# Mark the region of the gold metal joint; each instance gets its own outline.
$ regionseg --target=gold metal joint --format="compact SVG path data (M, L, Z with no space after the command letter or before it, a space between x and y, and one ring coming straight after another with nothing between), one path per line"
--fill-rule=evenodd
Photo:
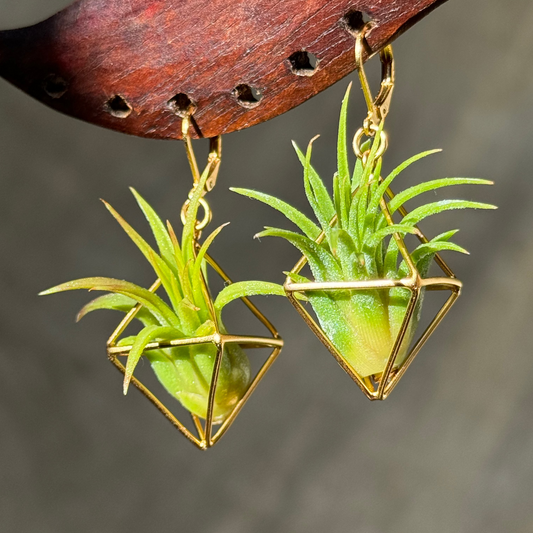
M211 222L212 218L212 212L207 201L202 197L199 202L204 210L204 216L201 221L197 221L195 228L198 232L202 230ZM188 209L190 203L190 199L187 199L184 204L181 211L181 222L185 225L186 221L186 217Z
M366 152L362 152L361 147L361 143L363 136L368 135L364 127L361 127L354 136L353 141L353 149L355 154L359 159L364 160L364 156ZM388 146L388 138L385 132L381 130L380 137L380 143L377 151L375 157L376 160L383 156ZM369 127L373 137L378 130L378 126L373 124Z

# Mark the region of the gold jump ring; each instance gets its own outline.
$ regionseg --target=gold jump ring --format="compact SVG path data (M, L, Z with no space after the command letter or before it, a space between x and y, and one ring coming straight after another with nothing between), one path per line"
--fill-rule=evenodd
M353 149L355 154L359 159L363 159L363 153L360 146L362 138L365 134L365 128L361 127L354 136L353 141ZM375 159L382 157L387 148L388 142L387 134L383 131L381 131L380 136L380 142L379 146L375 155ZM378 131L378 127L371 123L370 129L374 134Z
M212 218L212 213L210 209L209 205L205 199L201 197L199 204L203 207L204 211L204 216L202 220L197 222L195 228L198 232L199 231L203 230L210 222ZM187 199L184 204L181 213L181 222L185 225L188 208L190 204L190 199Z

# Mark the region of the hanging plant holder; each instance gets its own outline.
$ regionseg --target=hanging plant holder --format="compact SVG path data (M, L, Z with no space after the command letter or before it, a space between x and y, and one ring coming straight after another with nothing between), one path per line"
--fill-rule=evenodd
M274 236L288 241L302 253L302 258L287 275L282 290L312 330L370 400L383 400L390 394L425 343L460 295L462 284L439 255L444 250L468 253L450 240L458 230L447 231L428 240L418 228L418 223L428 216L454 209L494 209L493 205L463 200L447 200L423 204L409 214L404 208L404 203L426 192L454 185L492 183L474 178L445 178L427 181L403 190L395 197L390 188L392 181L414 162L439 150L420 153L403 162L385 177L381 177L382 159L388 145L388 138L383 128L389 109L395 81L394 57L390 45L380 51L382 77L379 93L373 98L363 66L364 39L374 25L368 22L356 37L355 58L368 112L352 143L357 160L353 169L349 163L347 147L347 110L351 84L347 89L341 108L337 149L337 169L334 176L331 194L311 163L313 138L304 153L293 143L303 169L304 190L318 224L286 202L264 193L248 189L231 189L238 193L266 204L282 213L301 233L268 226L255 237ZM420 320L423 299L426 291L450 291L449 298L410 349ZM421 244L409 252L402 237L408 234L416 235ZM430 268L434 260L440 268L443 276L430 278ZM299 274L305 265L309 266L311 277ZM316 319L307 311L305 300L311 305ZM361 143L365 135L369 140Z
M239 298L250 311L269 331L271 337L236 335L227 333L220 323L205 281L202 275L202 287L211 312L211 319L215 325L214 332L207 336L176 339L154 342L147 345L145 352L150 350L208 344L216 346L216 356L210 383L205 421L195 414L190 413L196 432L190 431L165 404L162 400L133 375L131 381L183 435L199 448L205 450L216 444L229 428L265 374L276 359L283 346L283 341L272 324L247 297ZM220 369L222 364L225 348L234 344L244 349L270 348L271 352L248 386L241 398L237 401L229 413L222 418L216 417L214 408ZM107 353L111 362L125 375L126 369L120 358L128 356L132 346L118 346L119 339L141 308L142 304L137 304L122 320L107 342ZM226 285L233 283L222 269L210 256L206 255L205 260L221 278ZM154 293L159 287L161 281L157 280L150 289Z
M190 116L183 118L183 137L193 177L193 186L181 210L183 229L180 242L170 222L165 225L152 207L132 188L132 193L149 224L158 247L158 253L107 203L107 208L150 263L158 279L148 290L127 281L103 277L83 278L58 285L40 293L47 294L79 289L99 290L111 293L87 303L78 314L78 319L97 309L110 309L127 313L108 340L107 351L109 359L124 375L123 391L126 395L131 382L164 414L176 428L200 449L209 449L224 435L266 372L280 353L283 343L275 328L247 297L258 294L271 294L271 284L266 282L246 281L233 284L223 270L207 253L209 247L225 225L220 226L200 243L201 234L211 220L211 210L204 196L215 186L221 159L221 138L211 139L207 165L201 174L188 133ZM221 318L222 310L235 299L240 299L254 316L268 330L270 337L229 334ZM190 430L146 384L133 375L142 355L148 360L162 388L190 414L193 424ZM270 348L269 355L254 377L245 349ZM212 268L225 285L213 299L207 281L207 267ZM144 327L133 336L121 337L134 318L138 319ZM166 301L155 293L161 287L166 295ZM203 207L203 218L198 219L199 207ZM127 357L125 364L120 360Z
M370 400L384 400L389 396L416 356L461 294L462 282L458 280L443 259L437 253L435 260L445 277L422 277L412 262L401 235L394 233L401 255L411 269L409 277L398 279L384 279L336 282L311 282L297 283L292 280L290 276L298 275L308 262L304 255L287 276L284 287L289 300L310 328L335 358L339 364L356 383ZM389 291L396 288L403 288L411 293L404 317L382 372L363 377L338 349L323 329L305 307L304 301L310 293L319 291L329 293L344 291ZM422 305L423 293L425 291L450 291L450 296L418 339L406 354L401 353L402 348L408 349L408 332L413 329ZM420 231L417 236L422 243L429 242ZM321 243L326 236L322 233L316 240L317 244ZM402 208L402 216L407 216L407 211Z

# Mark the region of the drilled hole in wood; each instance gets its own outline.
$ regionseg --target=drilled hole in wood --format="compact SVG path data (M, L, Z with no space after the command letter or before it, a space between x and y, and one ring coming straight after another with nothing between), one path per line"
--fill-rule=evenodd
M168 105L171 110L180 117L184 117L188 115L192 115L196 111L197 107L196 103L189 98L185 93L178 93L173 98L168 101Z
M341 23L347 31L354 35L361 31L365 24L373 19L366 13L361 11L355 10L349 10L344 16L341 20Z
M108 112L113 116L119 118L126 118L130 115L132 111L132 107L128 103L123 97L119 95L115 95L106 103L105 107Z
M232 94L236 98L238 103L242 106L248 108L253 108L257 106L260 102L262 98L261 92L257 89L250 86L246 84L241 84L233 89Z
M57 99L61 98L66 92L68 88L67 82L61 77L55 74L50 74L52 75L47 76L43 82L43 88L46 93L52 98Z
M288 59L290 63L291 67L291 71L295 74L301 76L312 76L316 72L318 65L318 60L315 55L309 52L305 51L297 51L292 54Z

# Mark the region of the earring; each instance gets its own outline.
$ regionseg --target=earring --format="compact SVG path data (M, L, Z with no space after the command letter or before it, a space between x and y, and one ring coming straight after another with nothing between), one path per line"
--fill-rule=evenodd
M158 277L155 283L147 290L128 282L106 278L87 278L66 283L40 293L47 294L75 289L103 290L112 293L93 300L80 311L78 319L96 309L111 309L123 311L126 315L108 340L107 351L109 359L124 375L124 393L131 382L153 403L180 432L199 448L206 449L216 444L228 429L262 378L280 353L283 343L275 328L246 296L250 294L260 294L266 284L259 282L244 282L233 284L223 270L207 253L209 246L224 226L219 227L200 244L201 234L211 220L211 210L204 196L215 187L221 160L221 137L210 139L211 147L205 171L200 173L189 135L190 116L183 117L183 137L193 177L193 187L181 211L183 230L180 243L170 223L165 225L147 202L134 190L134 195L150 225L159 249L159 254L110 206L105 204L115 218L149 261ZM235 299L240 299L247 308L268 331L269 337L228 334L221 317L222 308ZM133 374L142 355L148 360L163 388L189 412L192 420L188 428L164 402ZM247 350L269 347L270 353L256 375L252 376ZM225 287L213 301L207 282L208 266L222 279ZM121 337L135 318L144 326L137 335ZM169 304L155 294L161 286L164 290ZM201 221L197 218L200 207L204 210ZM126 365L121 361L127 357Z
M394 61L391 45L380 53L382 68L381 88L376 98L372 97L362 61L364 38L373 29L370 22L356 37L355 58L368 112L352 143L357 160L354 171L350 171L346 146L346 124L349 88L342 103L337 154L338 169L333 178L332 198L311 163L313 138L305 154L294 146L304 169L305 192L318 221L319 226L291 206L271 196L245 189L233 189L238 193L257 199L284 213L304 234L269 227L257 235L282 237L298 248L304 255L288 274L284 286L287 297L311 329L370 400L382 400L388 397L427 340L459 297L462 286L439 253L448 250L466 253L464 249L449 240L457 231L448 231L428 240L417 225L423 218L450 209L489 209L495 207L483 203L458 200L447 200L426 204L408 213L403 204L423 192L458 184L491 184L484 179L448 178L426 182L404 190L395 197L390 188L392 181L413 162L439 150L418 154L401 164L385 178L381 177L382 159L388 145L388 138L384 130L385 118L389 111L394 84ZM449 291L449 296L440 310L414 343L426 291ZM419 245L410 252L403 238L410 233L419 240ZM429 268L435 264L442 272L436 276L429 276ZM303 267L309 267L312 279L302 275ZM370 141L361 142L366 135Z

